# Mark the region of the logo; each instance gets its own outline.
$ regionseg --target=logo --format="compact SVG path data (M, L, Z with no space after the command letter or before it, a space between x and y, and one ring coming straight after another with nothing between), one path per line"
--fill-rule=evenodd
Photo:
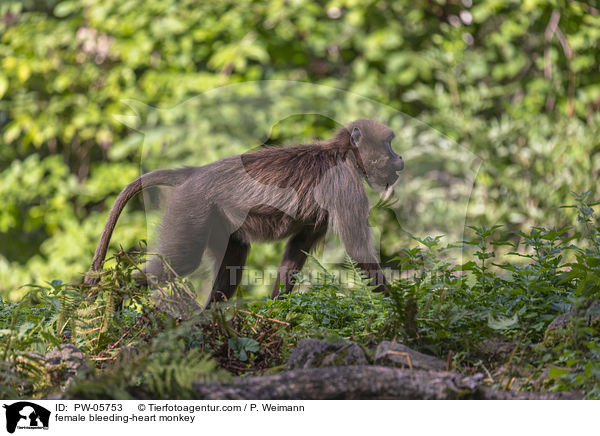
M16 429L48 429L50 416L51 412L43 407L31 402L22 401L8 405L4 405L6 417L6 428L9 433L14 433Z

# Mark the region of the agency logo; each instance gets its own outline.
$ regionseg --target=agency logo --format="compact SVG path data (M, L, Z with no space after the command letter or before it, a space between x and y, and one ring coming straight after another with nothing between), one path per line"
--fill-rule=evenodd
M8 405L4 405L6 417L6 429L10 434L14 433L17 428L30 430L35 429L48 429L50 416L51 412L43 407L31 402L22 401Z

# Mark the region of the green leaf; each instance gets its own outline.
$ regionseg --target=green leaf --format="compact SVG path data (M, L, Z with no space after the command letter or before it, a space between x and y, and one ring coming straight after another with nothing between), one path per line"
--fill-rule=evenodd
M549 370L549 378L551 379L558 378L564 375L569 374L570 374L570 371L566 369L557 367L551 367Z
M245 362L248 359L247 352L258 352L260 348L258 342L251 338L235 337L237 338L230 338L228 342L229 347L236 355L240 360Z
M65 1L58 4L54 9L54 15L60 18L66 17L80 8L80 3L76 1Z
M9 84L8 80L4 75L0 74L0 99L2 98L8 89Z
M3 336L7 336L12 334L13 332L13 330L9 329L0 329L0 337Z
M504 330L518 327L519 323L518 316L516 313L512 318L500 317L495 318L490 311L488 315L488 321L487 323L489 327L495 330Z
M475 269L477 265L474 261L469 261L461 265L456 265L454 269L456 271L471 271Z

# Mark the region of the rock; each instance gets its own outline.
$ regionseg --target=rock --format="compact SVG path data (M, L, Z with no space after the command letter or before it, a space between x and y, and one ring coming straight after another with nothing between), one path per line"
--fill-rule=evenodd
M75 374L82 369L88 367L84 353L79 348L72 344L62 344L58 347L53 349L45 355L45 359L47 366L51 367L61 365L59 364L65 363L67 372Z
M425 399L582 399L584 394L580 391L568 392L525 392L497 391L482 385L483 374L467 376L453 372L444 372L401 369L368 365L366 366L343 366L323 368L312 368L284 371L274 375L261 376L238 377L226 383L201 381L194 383L195 399L214 400L276 400L379 399L402 399L406 400Z
M69 381L81 372L87 370L87 363L85 355L79 348L72 344L61 344L59 347L55 348L46 354L44 358L45 364L53 384L62 384Z
M286 365L286 370L338 366L361 365L369 365L369 360L364 350L357 344L352 342L339 344L316 339L310 338L301 340L293 351Z
M581 308L573 307L570 311L555 318L548 326L544 335L544 344L547 346L552 346L563 340L564 335L560 330L567 328L574 318L580 318L583 326L590 327L600 330L600 299L588 300Z
M375 358L375 364L385 366L440 371L445 371L446 367L446 362L431 356L415 351L408 347L402 344L393 343L388 341L382 341L376 349Z
M490 358L499 357L504 358L509 357L516 345L516 342L503 341L499 339L495 338L490 338L482 341L476 345L476 349L478 352L487 356Z
M557 317L548 325L547 330L552 329L560 329L565 328L568 324L572 316L570 313L566 313L561 315Z
M586 326L594 326L594 324L600 322L600 300L598 299L588 301L578 310L575 306L568 312L557 317L549 324L548 329L559 328L565 328L574 317L579 316L583 318Z

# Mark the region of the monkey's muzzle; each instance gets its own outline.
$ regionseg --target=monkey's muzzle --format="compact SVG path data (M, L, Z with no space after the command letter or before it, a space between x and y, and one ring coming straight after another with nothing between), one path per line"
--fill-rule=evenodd
M392 163L392 167L393 167L395 171L400 171L404 169L404 162L401 156L397 156Z
M391 196L393 192L394 187L398 180L398 173L404 169L404 162L401 156L396 156L394 160L391 163L391 168L393 171L393 176L389 179L385 185L385 188L381 198L382 201L387 201Z

